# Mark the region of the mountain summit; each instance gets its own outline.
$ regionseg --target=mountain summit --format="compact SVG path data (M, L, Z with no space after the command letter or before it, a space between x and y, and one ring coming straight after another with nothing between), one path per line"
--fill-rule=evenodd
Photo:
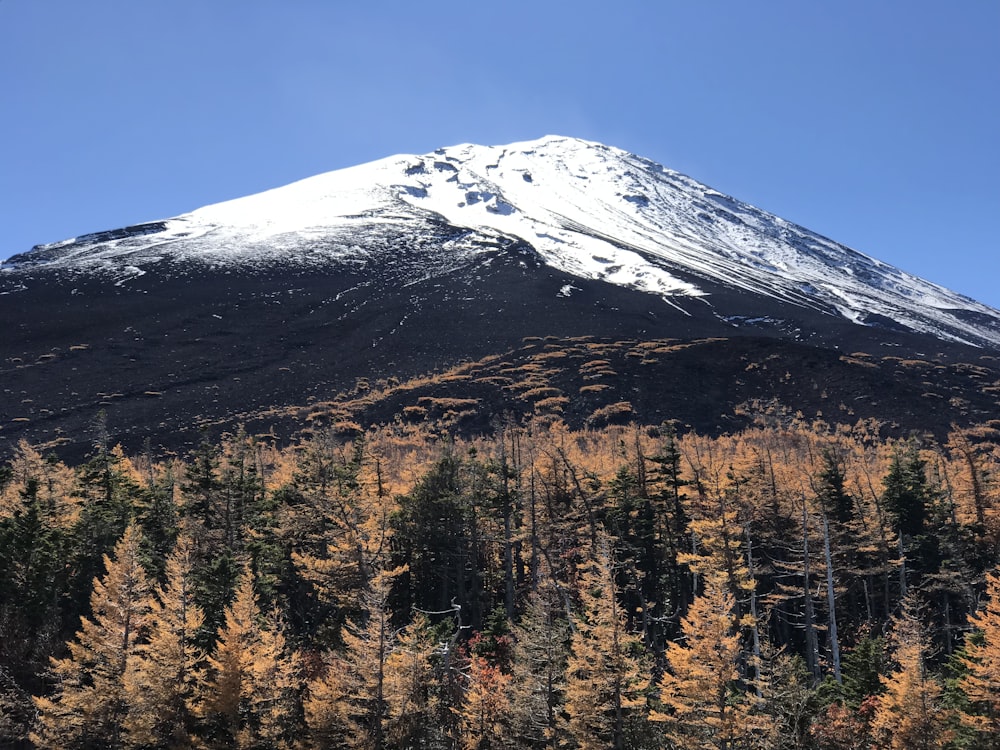
M449 238L445 253L427 253L426 264L415 263L414 273L439 274L503 245L527 244L544 264L572 278L598 280L656 295L682 310L712 302L708 287L717 284L843 317L859 324L899 327L966 344L1000 346L1000 312L906 273L719 192L643 158L601 144L552 135L539 140L492 147L464 144L421 156L403 155L328 173L259 194L206 207L176 218L77 238L33 249L0 265L3 275L16 277L41 269L105 275L123 283L146 272L177 273L167 268L186 261L243 270L280 266L318 269L379 263L384 259L372 250L372 235L409 235L417 243L447 226L462 231Z
M126 441L147 437L188 445L195 424L224 426L236 420L263 425L297 405L321 403L369 378L400 380L487 356L512 356L525 338L714 342L707 360L687 362L685 373L731 371L731 382L719 382L710 404L693 398L696 383L672 381L674 370L624 377L605 396L659 404L666 388L683 396L672 408L687 411L679 416L660 406L650 418L680 418L703 430L730 426L718 413L697 414L690 408L730 410L745 402L774 396L772 382L750 387L738 373L768 357L788 358L787 371L807 360L830 370L808 387L820 394L839 387L885 392L894 376L876 365L888 353L901 360L982 362L1000 347L1000 312L880 262L645 159L602 144L551 136L505 146L459 145L424 155L402 155L320 175L266 192L206 207L184 215L40 246L0 264L0 312L9 332L0 346L4 392L0 401L0 442L24 437L53 443L78 441L84 425L103 409ZM868 414L914 427L935 381L925 373L914 377L914 403L902 398L893 414L880 415L877 395L866 396L862 412L838 398L846 418ZM996 403L972 401L953 383L935 395L938 423L984 416ZM856 380L857 366L839 386L831 382L845 352L868 356L866 387ZM484 415L512 406L481 395L471 398ZM578 403L567 396L559 410L569 419ZM782 398L805 399L807 391L792 389ZM395 418L386 409L371 418Z

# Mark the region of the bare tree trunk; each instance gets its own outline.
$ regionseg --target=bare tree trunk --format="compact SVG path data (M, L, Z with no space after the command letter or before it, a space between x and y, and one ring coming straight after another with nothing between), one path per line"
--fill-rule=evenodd
M829 614L828 627L835 678L838 684L842 683L841 662L837 627L835 597L833 568L830 541L829 525L825 514L823 520L824 542L824 551L826 567L828 610Z
M811 593L811 573L808 531L808 519L805 499L803 496L802 517L803 549L803 585L806 649L806 658L809 671L814 681L818 682L820 675L818 656L818 641L815 626L815 615Z
M907 594L906 555L905 554L902 531L898 531L898 556L900 561L899 574L900 598L901 600L905 598Z
M745 539L747 547L748 575L754 586L750 591L750 611L753 621L751 630L753 655L753 665L755 680L755 691L758 698L763 698L762 685L761 664L762 660L756 589L755 574L752 550L752 543L749 532L745 529Z

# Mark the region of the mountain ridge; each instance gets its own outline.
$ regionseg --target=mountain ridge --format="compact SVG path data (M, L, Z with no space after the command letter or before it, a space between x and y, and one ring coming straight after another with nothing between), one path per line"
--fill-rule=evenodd
M358 249L354 235L409 222L412 235L434 220L471 232L475 236L456 240L450 250L468 254L503 241L523 241L533 246L547 265L578 278L600 279L656 295L684 309L691 299L705 297L704 282L709 280L839 315L862 324L890 321L963 344L1000 346L1000 311L902 271L722 193L646 159L602 144L559 136L547 136L539 140L492 147L464 144L421 155L399 155L308 178L258 194L207 206L175 218L46 245L0 264L0 277L43 266L55 270L106 270L122 283L166 261L191 260L236 266L360 264L373 260Z

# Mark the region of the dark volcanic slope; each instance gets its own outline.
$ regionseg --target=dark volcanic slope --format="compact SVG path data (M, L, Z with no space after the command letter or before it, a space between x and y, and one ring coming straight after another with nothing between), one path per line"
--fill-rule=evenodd
M876 416L917 429L990 418L994 402L968 396L1000 378L992 372L973 379L952 377L935 398L923 394L934 389L898 379L897 368L845 365L840 353L864 351L880 362L887 355L992 366L982 351L907 333L853 325L837 317L774 301L758 300L755 319L735 315L746 308L745 299L720 286L710 299L685 300L685 312L653 296L598 281L575 279L542 264L530 248L518 242L496 247L439 276L426 279L403 237L390 262L374 270L220 272L201 267L194 272L144 275L125 285L83 277L59 280L42 274L30 280L28 291L0 295L0 316L9 325L0 350L3 392L0 404L0 450L6 453L21 437L40 444L63 444L62 453L80 454L99 412L105 410L113 438L138 451L147 438L156 446L183 450L199 441L202 427L218 431L241 419L266 432L274 419L285 436L296 428L295 408L330 400L361 378L407 378L462 362L520 349L524 337L593 337L612 341L723 338L727 341L693 347L663 367L615 367L614 389L581 391L582 383L557 386L570 403L563 411L581 423L600 406L625 399L646 422L674 418L703 430L730 429L734 405L775 395L791 405L809 399L809 414L823 408L828 419ZM457 389L455 396L480 398L475 426L488 424L490 414L504 410L525 412L519 398L507 403L507 391L472 397ZM411 402L389 400L358 414L365 421L387 421ZM762 381L748 367L775 357ZM919 379L939 386L943 371L932 368ZM954 396L975 405L964 409L940 407ZM793 371L795 387L771 377L779 370ZM433 396L447 397L449 387L439 387Z
M750 337L619 341L589 337L569 339L530 339L514 350L409 382L359 389L334 401L285 412L295 424L330 426L346 423L431 422L443 424L446 429L472 432L489 430L499 414L521 420L534 416L559 418L575 428L598 427L611 423L675 423L679 429L718 434L746 428L760 420L819 419L832 424L876 421L882 434L893 436L929 433L941 439L953 426L986 423L1000 412L1000 371L996 357L984 356L978 365L855 352L847 354L771 338ZM257 420L261 425L279 416L274 411Z

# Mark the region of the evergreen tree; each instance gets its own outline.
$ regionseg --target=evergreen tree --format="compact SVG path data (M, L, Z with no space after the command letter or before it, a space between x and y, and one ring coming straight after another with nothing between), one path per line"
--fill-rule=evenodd
M550 748L555 746L566 683L569 629L554 582L546 575L529 598L527 606L519 624L514 629L515 642L512 663L513 684L512 715L515 739L520 747Z
M144 557L144 566L156 580L163 581L166 573L165 566L178 538L179 528L179 516L174 497L175 487L173 473L169 468L159 476L155 475L151 465L143 485L139 490L136 499L136 520L142 530Z
M906 537L916 537L922 535L925 529L930 501L926 477L926 463L922 458L916 445L910 442L904 450L897 450L893 455L889 470L883 481L884 488L882 498L883 505L894 525Z
M823 451L822 456L823 467L817 478L815 491L824 513L837 523L845 525L851 522L855 516L855 503L845 486L845 475L840 457L832 449L828 448Z
M102 557L110 551L134 517L134 501L139 493L139 486L135 479L134 468L125 456L120 446L108 447L106 442L107 434L99 431L102 437L95 442L95 449L90 459L77 472L76 491L80 499L80 515L71 532L74 555L72 567L71 594L76 601L82 603L89 593L91 580L100 574Z
M65 568L65 534L53 524L40 499L38 480L30 479L19 493L21 503L11 516L0 519L0 662L10 670L11 678L25 683L45 660L60 632L61 614L59 603L67 584Z
M31 697L12 677L4 668L0 665L0 747L16 750L28 747L27 739L35 718L35 707Z
M480 541L479 509L484 502L482 485L473 480L482 477L482 467L471 460L464 463L450 448L416 484L411 492L399 499L399 510L393 519L394 544L400 564L406 566L408 572L404 577L412 605L427 611L448 611L456 601L463 608L464 624L476 629L482 626L484 614L491 610L483 584L484 548Z
M687 483L681 472L681 455L674 428L668 425L661 428L662 440L658 451L648 458L650 466L647 472L647 488L654 509L657 568L655 575L655 592L648 596L644 616L647 623L646 630L658 630L652 640L658 648L667 635L655 624L667 620L672 612L684 610L690 601L690 578L678 563L679 556L686 547L686 535L690 519L685 507L686 497L682 491Z
M911 441L904 450L894 452L888 472L883 480L882 504L894 528L899 535L899 550L902 566L900 583L901 595L905 596L910 586L919 584L922 577L937 571L937 544L934 536L927 534L933 500L926 474L926 464L917 446Z
M852 650L848 651L844 660L842 692L847 706L856 711L867 699L881 695L885 688L882 679L888 668L888 662L884 638L865 632Z

